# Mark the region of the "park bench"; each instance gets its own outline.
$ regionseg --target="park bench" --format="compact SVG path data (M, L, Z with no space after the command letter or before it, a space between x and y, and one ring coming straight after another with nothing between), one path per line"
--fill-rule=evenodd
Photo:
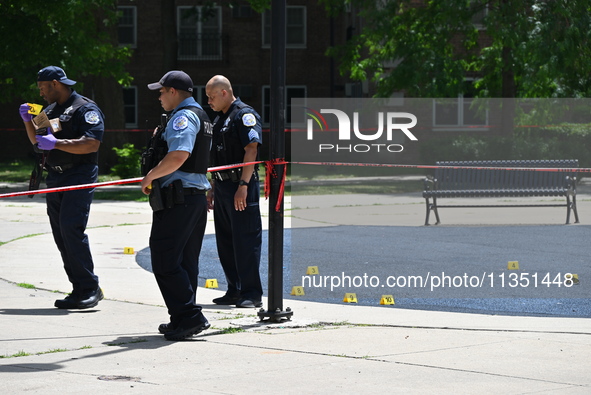
M566 225L570 222L571 209L574 214L576 224L579 220L576 205L576 184L577 170L567 170L579 168L578 160L495 160L493 161L446 161L436 162L436 168L433 176L428 176L425 180L425 188L422 195L426 200L426 216L425 225L429 225L429 218L432 210L436 216L436 224L440 223L438 209L452 207L457 208L480 207L567 207ZM438 205L438 199L444 198L483 198L486 197L492 198L513 197L566 197L566 204L506 204L484 205ZM565 168L561 171L543 171L538 169ZM497 167L511 168L516 170L493 169Z

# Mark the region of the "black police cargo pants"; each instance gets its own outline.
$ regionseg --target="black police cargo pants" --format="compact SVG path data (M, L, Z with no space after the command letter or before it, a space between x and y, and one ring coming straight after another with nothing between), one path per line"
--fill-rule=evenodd
M178 204L153 213L153 220L149 242L151 253L152 269L171 318L171 323L176 326L183 320L196 318L201 315L201 306L196 305L196 293L198 284L199 264L199 258L207 220L207 201L204 194L197 195L184 195L184 204Z
M220 262L225 274L228 285L228 294L256 301L260 301L263 293L259 271L262 239L262 226L259 202L259 183L253 175L248 187L247 198L247 208L243 211L237 211L234 207L234 197L238 187L238 183L230 181L215 181L214 186L214 217L216 241Z
M95 290L98 286L98 278L94 273L94 266L89 244L89 240L85 232L88 220L90 208L94 193L94 188L50 193L46 195L47 210L54 240L60 252L66 273L73 286L73 293L80 293ZM80 164L61 173L50 170L46 180L47 187L52 188L95 183L98 175L98 166L91 164Z

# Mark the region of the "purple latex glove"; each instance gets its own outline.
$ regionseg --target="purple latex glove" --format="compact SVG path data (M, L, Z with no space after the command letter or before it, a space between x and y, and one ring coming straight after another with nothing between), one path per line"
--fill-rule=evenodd
M54 149L57 140L54 136L51 130L51 128L47 128L47 135L36 135L36 140L38 144L38 148L42 150L50 150Z
M21 103L19 110L21 117L24 122L28 122L32 121L33 117L33 115L28 113L30 106L26 103L22 104Z

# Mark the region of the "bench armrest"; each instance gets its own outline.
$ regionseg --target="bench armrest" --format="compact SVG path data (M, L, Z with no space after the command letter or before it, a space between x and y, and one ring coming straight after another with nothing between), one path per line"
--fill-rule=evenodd
M575 176L565 176L565 183L567 187L568 188L574 190L572 191L576 191L576 185L577 177Z
M434 190L436 189L437 179L436 179L432 176L425 176L427 177L423 180L424 184L424 189L427 190Z

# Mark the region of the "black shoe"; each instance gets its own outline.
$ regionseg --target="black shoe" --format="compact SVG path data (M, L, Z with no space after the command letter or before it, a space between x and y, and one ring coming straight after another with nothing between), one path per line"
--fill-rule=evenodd
M75 309L78 304L79 298L80 300L80 296L77 292L73 291L73 292L67 295L64 299L60 299L55 301L54 306L60 309Z
M216 298L212 300L214 304L221 305L233 305L237 303L240 299L239 296L234 296L226 294L224 296L217 298Z
M99 301L104 299L104 295L100 287L96 289L82 294L81 300L79 301L78 308L81 309L92 308L98 305Z
M258 300L245 299L241 299L236 303L236 307L241 308L253 308L262 307L263 305L262 301Z
M79 292L73 292L67 296L63 299L55 301L54 306L60 309L86 309L94 307L98 304L98 302L104 298L101 288L96 289L91 291L78 293Z
M164 324L160 324L158 328L159 333L164 334L172 332L174 329L173 324L171 323L162 323Z
M176 341L184 340L188 338L198 334L207 329L211 326L209 322L203 317L204 321L202 321L195 325L190 323L184 324L182 321L177 328L169 332L164 333L164 336L167 340Z

